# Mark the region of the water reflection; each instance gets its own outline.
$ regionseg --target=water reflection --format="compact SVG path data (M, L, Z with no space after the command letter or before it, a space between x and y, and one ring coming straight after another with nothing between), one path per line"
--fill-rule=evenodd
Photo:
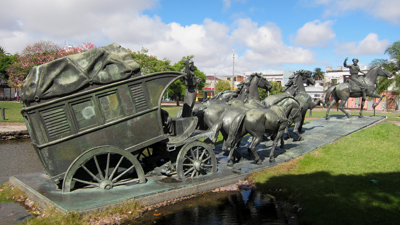
M263 224L286 224L277 215L276 207L272 199L268 196L264 195L260 192L252 190L230 193L210 193L172 205L166 207L160 208L156 211L150 211L145 213L139 220L131 221L125 224L165 224L172 225L193 224L200 225L207 224L250 224L254 225Z
M19 174L28 173L43 172L43 167L31 143L31 139L18 139L15 140L0 141L0 167L1 171L0 178L7 178L11 176Z

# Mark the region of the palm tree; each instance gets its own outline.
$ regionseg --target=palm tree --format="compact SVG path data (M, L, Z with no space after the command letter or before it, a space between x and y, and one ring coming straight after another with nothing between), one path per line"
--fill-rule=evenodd
M6 52L6 51L1 45L0 48L0 55L10 55L10 53Z
M325 71L324 73L321 68L317 67L317 69L316 67L313 73L313 79L316 80L322 80L324 79L324 75Z

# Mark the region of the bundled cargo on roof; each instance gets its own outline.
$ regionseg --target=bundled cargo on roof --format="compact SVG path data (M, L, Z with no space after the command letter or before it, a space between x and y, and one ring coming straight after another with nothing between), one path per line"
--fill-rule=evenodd
M33 67L26 79L21 88L21 99L27 104L53 98L67 95L78 91L87 89L99 85L107 84L126 79L131 77L140 75L140 67L132 58L129 52L118 44L114 43L100 48L91 49L85 52L61 58L45 64Z

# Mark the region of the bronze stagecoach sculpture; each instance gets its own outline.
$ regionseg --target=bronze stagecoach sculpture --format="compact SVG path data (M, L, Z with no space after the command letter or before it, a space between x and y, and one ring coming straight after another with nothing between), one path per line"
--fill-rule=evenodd
M75 189L96 187L107 190L120 185L133 185L147 182L145 173L162 164L167 165L167 171L174 170L181 179L213 173L217 171L217 163L212 144L197 140L208 135L206 131L196 131L197 117L190 117L171 119L166 112L161 109L161 101L164 93L170 84L179 79L183 79L188 74L181 72L162 72L142 75L138 64L134 61L128 52L115 43L104 47L89 50L84 53L68 56L33 68L22 87L21 97L24 103L24 107L21 112L24 118L34 147L48 176L66 193Z

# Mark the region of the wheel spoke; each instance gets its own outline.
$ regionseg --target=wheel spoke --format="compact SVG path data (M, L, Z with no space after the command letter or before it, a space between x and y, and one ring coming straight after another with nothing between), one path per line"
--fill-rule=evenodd
M184 166L193 166L193 164L181 164Z
M197 147L196 150L196 159L199 159L199 147Z
M96 167L100 176L100 179L103 180L104 180L104 177L99 165L96 155L94 155L93 158L95 162Z
M92 178L96 180L100 183L102 181L94 175L90 170L85 167L85 165L81 165L81 166L88 174L92 176Z
M185 158L189 160L193 163L194 163L194 160L186 155L185 154Z
M204 149L199 159L202 159L206 152Z
M192 158L195 158L195 155L192 148L190 150Z
M194 170L194 167L191 167L191 168L187 170L184 174L185 176L193 170Z
M210 156L205 159L201 161L204 162L205 162L209 160L210 158L211 160L211 156Z
M110 152L108 152L107 157L106 168L105 175L105 179L108 179L109 166L110 160Z
M128 180L123 180L112 184L115 186L118 185L121 185L129 183L135 182L139 183L139 179L130 179Z
M119 161L112 172L109 178L109 180L112 180L115 173L118 169L120 164L121 164L122 160L126 157L122 156L121 157Z
M97 186L98 188L99 184L99 183L92 182L83 180L76 178L72 178L73 181L75 181L86 184L91 185Z
M122 173L117 176L117 177L112 180L112 182L114 182L127 173L127 172L135 167L133 164L132 166L127 169Z
M211 167L212 169L213 165L210 165L206 164L202 166L205 167Z

